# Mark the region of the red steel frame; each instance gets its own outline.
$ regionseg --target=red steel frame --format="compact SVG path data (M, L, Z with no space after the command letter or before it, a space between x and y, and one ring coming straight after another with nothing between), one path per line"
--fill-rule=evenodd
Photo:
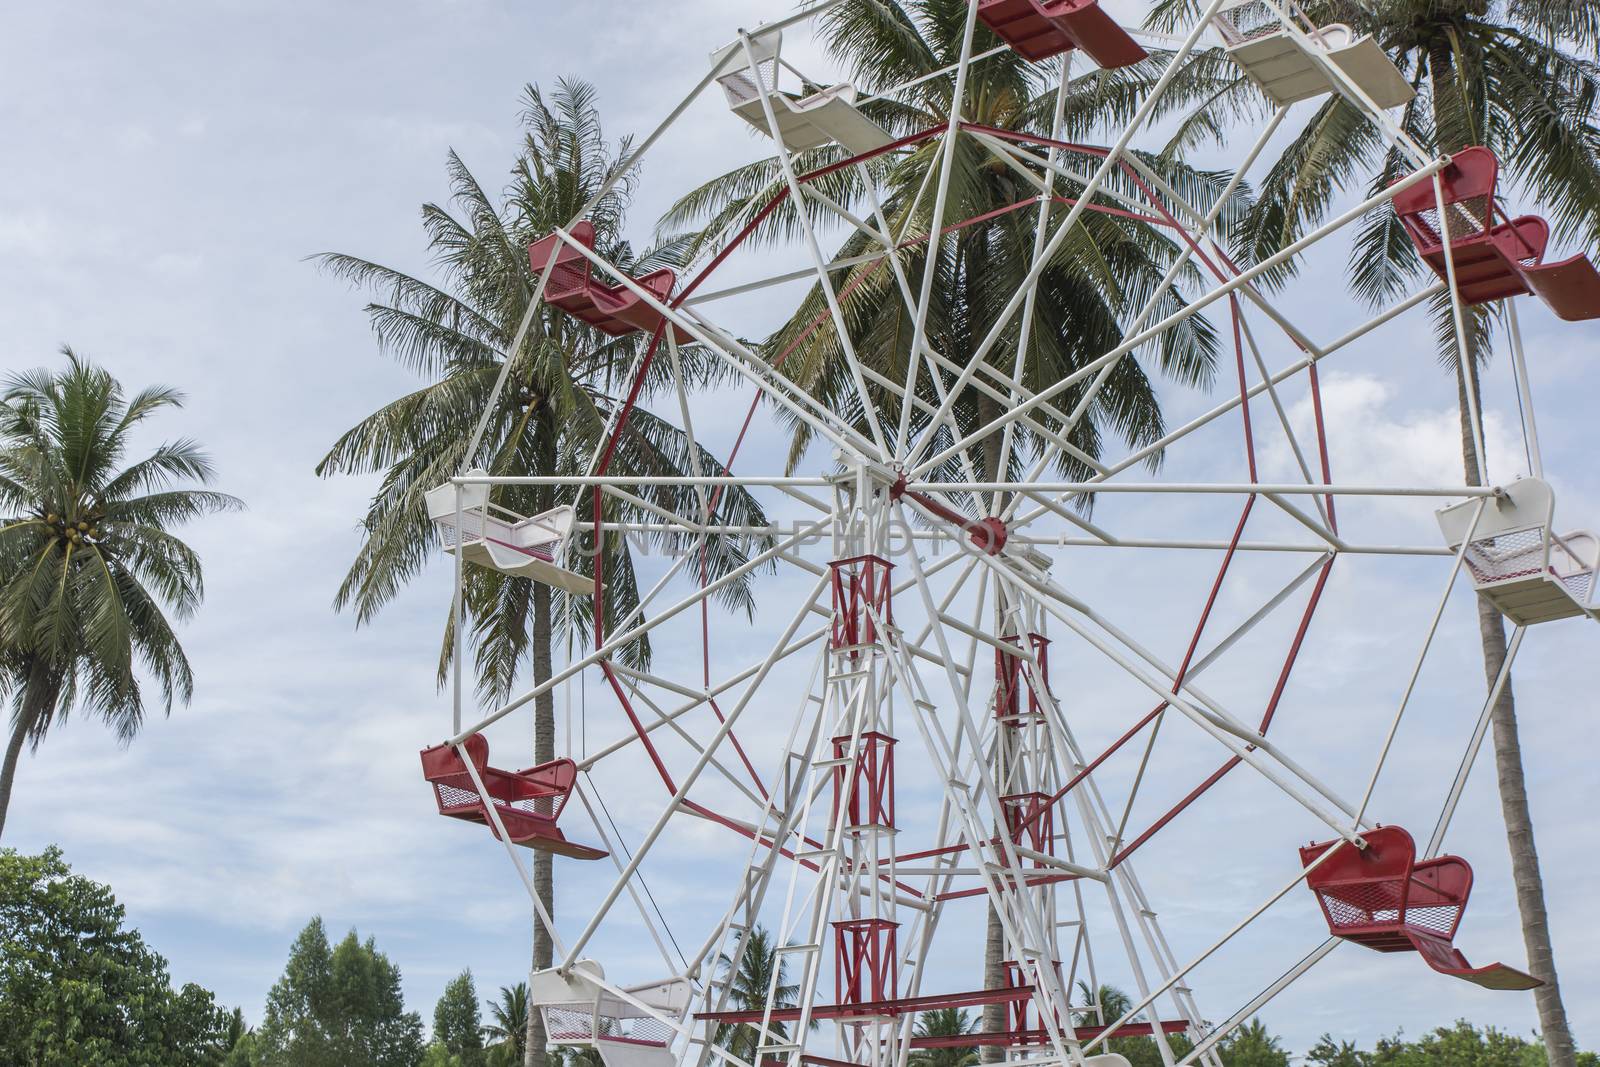
M1052 1039L1046 1030L1037 1029L1023 1031L1009 1030L1000 1032L980 1033L961 1035L913 1036L908 1044L911 1049L933 1049L975 1046L984 1047L1016 1047L1046 1044ZM1115 1034L1120 1038L1151 1037L1156 1031L1150 1023L1134 1023L1130 1022L1116 1028ZM1107 1026L1084 1025L1071 1028L1075 1039L1082 1044L1097 1039L1108 1030ZM1182 1020L1162 1021L1159 1028L1163 1034L1180 1034L1190 1030L1190 1023Z
M840 1005L876 1004L898 1000L897 935L899 923L881 918L858 918L832 922L835 939L835 1002Z
M1026 637L1036 665L1031 679L1024 681L1021 656L999 648L995 650L996 697L994 703L995 716L1004 724L1014 727L1022 726L1031 721L1038 721L1044 713L1044 700L1041 696L1041 691L1048 693L1048 653L1049 639L1040 634L1031 632ZM1027 691L1028 712L1025 718L1021 711L1021 694L1025 687ZM1017 635L1007 635L1000 640L1013 646L1020 646Z
M831 561L829 565L833 615L831 646L835 651L850 651L853 657L862 647L876 644L880 640L879 626L892 626L892 596L891 579L893 564L880 556L868 554Z
M820 1021L867 1015L897 1016L952 1007L966 1007L1010 1002L1019 991L1010 987L981 990L890 998L880 1001L849 1004L815 1005L810 1012L810 1017ZM802 1010L799 1006L770 1009L745 1009L694 1013L694 1019L731 1024L761 1023L763 1019L783 1023L799 1021Z
M1008 832L1014 843L1048 855L1053 855L1054 832L1053 819L1053 800L1050 794L1034 791L1002 796L1000 801ZM1043 865L1035 860L1035 866Z
M859 747L853 762L833 768L833 803L836 816L843 803L845 814L844 829L872 827L895 829L894 750L897 739L881 731L866 731L861 734ZM851 736L845 735L832 739L834 758L843 759L849 755Z
M1034 987L1027 982L1025 968L1022 962L1014 960L1003 961L1007 985L1017 991L1017 996L1007 1003L1007 1030L1014 1033L1044 1032L1041 1019L1037 1026L1032 1017L1034 1013ZM1061 961L1048 961L1055 971L1058 985L1061 981ZM1055 1021L1059 1025L1065 1021L1058 1014ZM1044 961L1040 961L1039 966L1045 965Z

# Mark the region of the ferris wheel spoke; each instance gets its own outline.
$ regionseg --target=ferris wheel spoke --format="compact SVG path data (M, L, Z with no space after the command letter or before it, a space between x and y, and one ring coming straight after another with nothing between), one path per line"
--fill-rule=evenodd
M755 663L713 686L707 687L704 693L694 693L686 703L679 705L666 713L665 717L674 720L706 704L708 700L724 694L760 674L762 663ZM823 627L790 639L779 648L774 662L780 662L822 640L827 636L827 628ZM629 731L615 741L579 762L579 770L589 770L605 758L639 741L638 733ZM645 725L645 733L652 733L663 724L658 722ZM614 669L623 670L620 665Z
M634 671L625 671L619 666L613 666L612 670L627 677L628 696L632 702L644 705L654 717L654 725L666 727L697 755L707 755L708 766L714 770L754 807L759 808L766 802L761 796L725 765L689 731L680 725L677 719L671 717L644 693L637 681L643 680L659 684L653 676ZM760 783L752 768L748 768L758 787ZM730 732L728 740L736 743L736 739ZM640 731L649 724L642 724Z
M624 870L571 948L564 955L563 967L570 968L629 879L635 875L641 862L659 837L669 818L682 807L688 792L711 759L711 755L731 731L757 691L761 680L770 672L780 652L792 639L808 613L810 602L823 593L826 583L820 581L800 609L795 613L778 643L765 659L746 692L736 703L714 733L691 769L685 776Z
M1319 556L1299 572L1260 607L1213 646L1208 652L1194 660L1186 674L1190 678L1198 676L1225 654L1237 641L1249 633L1316 574L1325 573L1335 557L1331 552Z
M686 439L690 464L690 473L696 478L703 478L706 473L703 469L699 445L696 439L689 395L684 378L678 343L673 331L665 331L674 392L678 405L679 417ZM703 484L696 483L694 488L700 507L700 523L709 524L712 517L711 498Z
M937 182L929 227L929 242L916 302L911 347L913 367L926 342L928 316L932 303L933 285L942 251L942 242L935 238L943 233L950 181L954 168L954 156L972 55L972 47L977 25L977 4L971 4L966 12L945 127L939 147L940 159L937 169ZM897 440L893 457L897 464L911 456L907 450L912 438L904 434ZM947 405L942 400L940 408L930 420L928 433L933 433L947 414ZM914 395L913 378L908 381L906 395Z
M1247 317L1240 313L1238 319L1241 334L1277 417L1284 439L1289 446L1304 480L1308 484L1315 484L1318 480L1311 469L1283 402L1266 366L1265 360L1249 326ZM1330 519L1324 503L1319 499L1314 498L1323 524L1330 524ZM1319 359L1327 354L1323 352L1317 355ZM1241 381L1241 391L1247 388Z
M1174 77L1204 31L1210 16L1209 11L1174 54L1166 70L1139 107L1084 189L1080 199L1068 212L1025 277L1022 287L1010 298L983 339L972 353L971 361L950 391L953 398L966 388L978 364L982 363L1022 304L1027 287L1036 285L1043 268L1065 241L1088 204L1104 184L1132 140L1153 112L1164 90ZM904 456L913 475L919 475L942 460L918 460L931 441L930 434L924 433L921 438ZM1002 429L1012 418L1009 412L982 429L981 434ZM1038 395L1045 398L1064 387L1059 383ZM925 304L932 277L925 277L923 303ZM1220 8L1222 0L1212 0L1210 12ZM1022 410L1025 404L1012 409L1012 413ZM948 399L942 406L949 407Z
M836 335L863 413L880 457L888 453L888 446L871 394L861 372L861 366L845 319L807 208L807 190L797 180L779 129L770 94L760 93L759 97L769 130L777 149L777 158L789 189L816 275L816 282L823 294L835 324ZM752 70L758 69L751 36L741 31L740 42L747 62ZM855 222L841 207L838 212Z
M1168 702L1201 729L1345 839L1356 836L1345 820L1354 817L1356 809L1287 756L1275 743L1234 719L1187 683L1177 683L1174 671L1079 599L1047 582L1038 582L986 555L981 562L1036 592L1049 613L1164 702ZM1347 817L1343 820L1296 786L1293 778L1332 804ZM1103 638L1062 606L1069 606L1107 635ZM1130 650L1140 663L1114 648L1107 637ZM1265 763L1258 753L1269 755L1289 777Z
M790 546L824 531L829 523L825 520L802 526L795 532L712 582L703 585L695 591L650 619L607 639L602 646L502 706L462 733L461 737L479 732L585 669L606 659L616 651L722 590L773 559Z
M666 928L665 918L657 912L653 916L630 879L627 888L628 895L659 954L667 973L678 974L680 965L687 969L688 962L680 957L680 963L675 964L657 927L657 917L662 928ZM622 863L616 853L621 845L620 838L615 846L586 792L578 789L577 795L585 810L602 847L619 875L623 869ZM667 938L672 939L669 930Z
M1157 323L1125 338L1119 345L971 433L968 440L975 440L997 431L1093 374L1097 373L1143 344L1201 312L1207 307L1295 257L1312 245L1363 217L1375 208L1389 202L1404 189L1432 177L1446 164L1436 161L1367 199L1281 250L1213 288ZM958 443L910 467L909 475L917 477L948 459L953 450L965 445ZM1046 254L1051 254L1066 235L1066 226L1076 221L1076 214L1083 205L1081 200L1058 229ZM1019 291L1012 299L987 341L991 346L1000 328L1021 303ZM974 357L975 363L989 348L981 345ZM1101 174L1109 168L1102 164Z
M1023 303L1017 344L1010 376L1007 406L1014 405L1021 400L1020 389L1026 370L1037 304L1038 286L1037 280L1029 289ZM1047 241L1047 229L1054 192L1055 173L1047 169L1040 188L1038 221L1035 230L1031 262L1036 265L1041 261ZM1073 54L1069 51L1062 60L1051 122L1050 138L1058 139L1062 136L1068 92L1073 64ZM1002 436L996 471L1008 471L1018 425L1014 423L1006 426ZM987 514L1002 516L1009 512L1009 503L1002 508L1000 494L992 494ZM1068 435L1051 433L1045 438L1063 449L1071 449ZM1048 160L1053 162L1057 150L1052 146L1047 152Z

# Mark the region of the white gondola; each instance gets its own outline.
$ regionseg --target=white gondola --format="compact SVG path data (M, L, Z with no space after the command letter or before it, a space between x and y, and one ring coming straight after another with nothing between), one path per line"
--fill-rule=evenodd
M427 509L447 553L462 552L465 561L515 576L527 577L578 595L593 595L593 579L559 566L553 559L575 522L575 511L564 505L527 519L488 502L489 484L479 483L460 487L459 529L456 487L448 483L426 492ZM482 475L487 472L474 470L471 475Z
M1319 28L1308 22L1292 0L1286 5L1301 24L1303 35L1291 33L1271 6L1259 0L1235 0L1218 13L1215 21L1231 58L1280 107L1333 92L1336 88L1322 61L1339 69L1382 109L1405 105L1416 93L1378 43L1369 35L1356 36L1346 24L1332 24Z
M1554 499L1550 486L1540 479L1524 478L1505 486L1485 506L1475 528L1472 521L1479 505L1476 499L1439 510L1438 520L1447 544L1455 550L1471 535L1464 561L1479 594L1518 626L1579 616L1600 617L1600 608L1591 603L1596 566L1600 563L1600 540L1585 530L1554 536L1552 526Z
M530 1001L540 1009L549 1042L555 1045L596 1049L606 1067L672 1067L676 1060L670 1048L676 1030L663 1019L678 1019L685 1013L694 990L686 979L675 978L622 989L631 1000L614 994L599 983L605 979L602 967L593 960L578 960L565 975L554 969L534 972L530 985Z
M857 155L891 144L892 137L855 108L856 89L846 82L827 88L815 88L780 58L781 32L756 30L751 36L750 56L745 56L743 41L736 41L712 53L713 68L722 70L717 77L733 112L765 135L771 132L762 102L763 96L771 103L779 137L788 151L797 152L835 142ZM803 95L782 91L779 86L780 69L787 69L797 77L808 91Z

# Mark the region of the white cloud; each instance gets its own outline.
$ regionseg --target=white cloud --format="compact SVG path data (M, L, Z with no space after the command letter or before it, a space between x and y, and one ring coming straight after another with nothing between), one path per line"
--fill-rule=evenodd
M1321 393L1324 420L1329 434L1331 466L1337 481L1349 484L1436 487L1463 484L1461 423L1455 408L1420 407L1401 394L1396 384L1369 373L1348 373L1333 371L1322 376ZM1492 476L1508 475L1522 466L1520 439L1498 411L1489 411L1484 421ZM1274 435L1263 460L1272 477L1298 478L1299 469L1280 431ZM1290 405L1290 419L1303 448L1314 461L1314 412L1308 395Z

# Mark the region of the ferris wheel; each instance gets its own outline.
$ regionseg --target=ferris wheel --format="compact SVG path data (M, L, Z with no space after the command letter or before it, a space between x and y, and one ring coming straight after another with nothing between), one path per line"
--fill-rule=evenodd
M1444 293L1463 346L1467 307L1535 294L1563 319L1600 318L1600 276L1586 257L1546 261L1547 225L1501 211L1495 157L1481 147L1438 159L1410 141L1389 115L1412 91L1377 43L1342 26L1314 26L1291 0L1211 0L1194 22L1160 42L1119 25L1095 0L975 0L957 62L941 72L959 102L970 73L1000 54L1046 65L1061 84L1048 136L980 125L952 112L923 130L891 134L869 106L897 95L807 76L783 53L783 41L846 0L832 0L745 32L713 53L702 79L631 157L642 159L701 96L716 96L775 153L780 185L716 237L690 271L631 276L595 252L595 228L581 216L528 249L540 280L524 330L543 302L610 335L643 337L628 398L581 478L506 478L471 470L428 493L429 514L461 570L481 566L595 600L597 621L608 590L580 546L639 531L677 537L684 548L637 605L550 679L421 753L440 813L483 826L514 861L558 956L529 986L552 1043L594 1049L608 1066L899 1067L917 1050L983 1044L1025 1063L1125 1065L1109 1039L1183 1033L1191 1051L1155 1042L1166 1064L1221 1064L1217 1044L1344 942L1416 957L1418 970L1497 989L1530 989L1537 980L1501 963L1474 967L1455 944L1472 884L1471 867L1442 844L1493 704L1529 626L1600 613L1591 596L1600 545L1592 533L1556 533L1513 309L1509 346L1527 434L1528 476L1501 486L1344 484L1332 468L1318 369ZM1334 568L1359 556L1395 559L1438 581L1439 602L1363 792L1335 789L1273 736L1273 721L1298 713L1285 695ZM1139 853L1232 774L1252 776L1321 829L1198 956L1180 959L1138 872ZM1357 106L1408 163L1409 174L1266 260L1239 265L1221 234L1224 212L1293 104L1335 93ZM1453 587L1462 579L1515 624L1506 663L1477 720L1460 723L1464 756L1427 842L1380 818L1372 797ZM1333 338L1295 324L1263 282L1270 272L1378 209L1393 211L1435 280L1397 305ZM1162 276L1125 304L1112 343L1053 380L1030 364L1035 332L1052 328L1045 275L1089 227L1135 226L1161 236ZM1271 101L1275 117L1250 137L1227 184L1198 199L1142 155L1162 95L1187 59L1217 48ZM663 407L703 446L679 350L693 344L742 387L749 409L733 444L687 478L696 506L678 514L644 498L650 477L616 475L611 463L652 368L671 367ZM1122 452L1084 447L1085 420L1130 362L1214 321L1229 389L1215 406ZM946 349L933 304L947 237L1003 213L1026 233L1025 267L998 316L959 361ZM1312 951L1226 1016L1203 1011L1191 974L1282 899L1311 892L1327 928L1305 932ZM581 676L603 680L610 737L601 747L516 772L492 764L486 729ZM717 900L717 918L664 947L661 911L640 892L641 864L683 819L714 828L738 859L694 892ZM1110 144L1076 144L1063 136L1071 71L1165 61L1165 75ZM545 913L526 871L527 849L613 868L611 887L571 930ZM926 963L942 943L966 943L986 901L998 925L1006 982L979 989L938 987ZM955 152L977 152L1029 190L988 217L958 217L948 181ZM767 217L788 205L804 250L803 266L761 277L719 275ZM1437 541L1381 544L1340 518L1340 502L1383 497L1437 515ZM650 779L625 783L630 804L653 813L647 833L626 845L587 794L608 762L644 753ZM770 344L753 345L726 323L780 285L807 285L817 313ZM775 970L764 1004L735 1003L725 960L741 960L759 922L771 929L797 989L781 991ZM598 933L624 913L662 948L660 972L627 975L590 956ZM719 631L717 597L748 577L778 637L757 655ZM904 365L887 369L857 352L867 304L905 322ZM1120 1018L1070 995L1114 957L1138 994ZM557 483L570 502L530 518L495 506L495 484ZM699 642L693 662L640 668L615 655L641 636ZM756 530L730 522L718 501L735 489L797 519L787 528ZM813 446L778 458L744 449L755 416L801 431ZM916 1032L920 1012L985 1007L985 1029L953 1038ZM822 399L786 363L823 348L840 371ZM887 175L919 153L928 179L886 211ZM1148 579L1159 557L1202 579L1193 603ZM711 574L706 547L719 538L749 538L744 561ZM1266 698L1246 706L1218 677L1259 681ZM1292 479L1269 482L1262 457L1269 439ZM733 1026L756 1035L747 1049L718 1039ZM830 260L823 242L842 231L849 253ZM975 52L980 25L1005 43ZM757 723L780 743L746 744ZM852 200L833 195L848 173Z

